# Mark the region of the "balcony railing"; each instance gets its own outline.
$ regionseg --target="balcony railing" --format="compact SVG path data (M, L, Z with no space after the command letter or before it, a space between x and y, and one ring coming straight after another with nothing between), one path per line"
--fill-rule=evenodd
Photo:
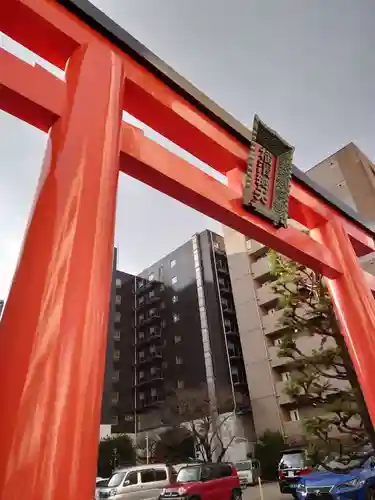
M152 321L157 321L161 319L161 316L159 312L152 313L154 314L149 315L142 319L139 319L139 325L142 326L154 322Z
M232 381L234 386L238 387L243 386L247 386L247 383L245 379L241 377L236 377L232 375Z
M157 372L159 373L151 374L150 374L145 377L138 379L136 386L142 386L150 384L152 384L155 382L159 382L163 380L164 380L164 376L162 372Z
M239 336L239 331L234 327L226 327L225 330L225 334L229 336Z
M222 303L222 309L224 313L231 314L235 314L236 312L233 306L229 304L226 304Z
M230 284L226 282L219 279L219 288L220 292L230 294L232 294L232 290Z
M161 395L155 395L157 396L150 397L139 401L139 410L146 409L148 408L157 406L159 404L164 401L165 398Z
M138 357L138 364L141 365L157 362L161 360L163 356L161 351L155 351L157 352L150 353L146 356L142 358Z
M136 294L139 295L145 293L151 289L152 289L155 283L154 281L144 281L142 285L138 284L136 290Z
M238 349L230 349L229 347L228 352L229 358L234 360L238 359L242 359L243 357L242 352Z
M145 298L144 299L143 301L137 301L133 309L139 310L143 308L157 303L160 301L161 301L161 296L157 294L153 295L153 296Z
M145 335L142 339L140 338L138 338L138 346L145 345L149 344L150 343L155 340L161 339L162 333L160 329L152 334Z
M229 272L228 266L219 261L218 260L216 264L217 270L218 272L224 274L228 274Z

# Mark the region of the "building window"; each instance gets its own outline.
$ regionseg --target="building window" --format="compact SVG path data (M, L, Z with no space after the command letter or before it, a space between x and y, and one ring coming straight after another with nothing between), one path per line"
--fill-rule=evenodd
M116 287L119 288L122 286L122 282L120 278L116 278Z
M143 340L145 336L143 331L140 331L139 334L139 340Z
M168 363L165 361L163 361L162 366L163 369L166 369L168 367Z
M173 322L176 323L179 321L180 317L179 313L173 313L172 319L173 317Z
M151 308L149 311L149 317L152 317L156 315L156 308Z
M148 277L148 280L151 281L149 282L154 281L155 277L154 273L150 273Z
M177 365L181 365L183 362L182 358L178 356L176 356L176 363Z
M157 393L157 392L156 388L151 388L151 397L156 397Z
M166 305L164 301L163 300L160 304L161 309L165 309Z
M282 381L286 381L290 380L291 376L290 378L290 373L288 372L283 372L281 375Z
M177 295L173 295L172 299L172 303L177 303L178 301L178 296Z
M167 322L164 318L161 323L162 328L165 328L167 326Z
M144 319L144 313L141 313L139 316L139 320L141 323Z
M179 335L175 335L174 340L175 344L180 343L182 341L182 337Z
M113 356L115 361L118 361L120 358L120 351L118 350L114 350Z
M116 312L115 315L115 322L117 322L117 323L121 321L121 314L120 312Z
M150 351L151 353L156 352L156 346L155 345L151 345L150 347Z
M144 359L145 355L145 352L144 351L140 351L139 353L139 357L140 359Z
M119 416L115 415L113 417L112 415L111 424L112 425L118 425L118 417Z
M239 381L239 371L237 367L232 366L231 368L231 372L232 378L233 383L238 383Z
M149 295L149 298L151 298L155 297L155 290L151 290L148 295Z
M140 297L138 300L138 304L139 306L143 304L145 300L144 296Z
M114 371L112 375L112 381L115 382L119 381L119 377L120 373L117 369L117 371Z
M116 304L119 305L121 304L121 297L120 295L116 295Z
M289 412L291 422L292 421L299 421L300 419L300 417L298 409L294 409Z
M152 366L150 370L151 375L152 375L156 374L156 370L157 371L155 366Z
M176 260L174 259L170 261L170 267L173 268L176 266Z
M173 285L174 284L177 284L178 280L177 276L173 276L171 281Z
M139 394L139 398L141 401L145 399L145 393L141 392Z
M182 380L178 380L177 383L177 388L179 389L183 389L184 387L184 381Z
M145 375L144 371L140 371L139 374L139 379L142 380L143 379Z

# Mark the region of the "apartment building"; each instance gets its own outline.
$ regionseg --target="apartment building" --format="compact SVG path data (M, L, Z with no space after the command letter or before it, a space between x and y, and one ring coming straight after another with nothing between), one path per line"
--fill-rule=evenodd
M250 240L237 232L228 228L224 228L224 237L242 347L248 382L256 435L260 435L267 429L278 430L295 441L303 438L302 419L316 414L317 409L312 407L298 408L293 400L285 394L285 386L289 377L290 366L288 360L278 357L278 345L284 332L278 321L284 311L277 309L278 298L272 289L272 281L266 247L254 240ZM354 144L350 144L307 172L308 176L357 212L364 218L375 222L375 167ZM373 254L360 259L362 267L375 275L375 259ZM299 347L305 352L314 348L314 338L301 336L298 340Z
M193 236L190 240L136 276L121 272L114 267L105 384L103 399L103 423L112 423L112 432L139 432L161 425L158 409L170 391L206 386L210 395L229 394L228 403L221 411L226 412L234 411L240 424L236 430L239 437L254 439L246 375L223 237L207 230Z

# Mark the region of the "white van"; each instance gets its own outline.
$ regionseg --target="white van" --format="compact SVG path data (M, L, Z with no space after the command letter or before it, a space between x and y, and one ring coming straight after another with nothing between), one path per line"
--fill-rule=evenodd
M260 478L260 462L255 459L249 459L244 461L238 462L235 465L240 480L241 486L245 487L251 485L255 485L258 481L259 476Z
M162 490L175 481L175 473L173 469L164 464L150 464L148 465L137 466L116 470L111 476L106 487L99 490L99 500L105 499L108 500L158 500Z

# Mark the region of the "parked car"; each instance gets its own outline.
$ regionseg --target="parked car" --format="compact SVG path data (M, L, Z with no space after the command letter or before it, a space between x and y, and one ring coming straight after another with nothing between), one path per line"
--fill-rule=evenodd
M181 468L177 476L176 483L165 488L160 495L159 500L169 499L180 500L184 499L189 500L242 500L242 494L240 481L235 467L231 464L223 463L211 464L206 464L193 465Z
M325 500L375 500L375 462L374 457L370 457L363 465L359 459L349 462L350 472L340 472L343 466L342 463L332 460L327 463L330 469L335 469L336 472L329 471L323 466L318 467L318 469L305 477L301 478L296 490L297 496L299 500L314 500L318 499Z
M123 469L119 469L115 471L109 480L105 488L100 488L98 500L104 499L109 500L157 500L162 490L175 480L176 475L172 467L162 464L151 464L149 465L136 466Z
M301 477L312 472L312 468L309 464L306 451L302 449L290 449L284 451L278 467L279 482L280 492L291 494L296 498L296 489Z
M260 478L260 462L255 459L248 459L235 464L236 469L240 480L241 486L245 487L255 485L258 481L259 476Z

